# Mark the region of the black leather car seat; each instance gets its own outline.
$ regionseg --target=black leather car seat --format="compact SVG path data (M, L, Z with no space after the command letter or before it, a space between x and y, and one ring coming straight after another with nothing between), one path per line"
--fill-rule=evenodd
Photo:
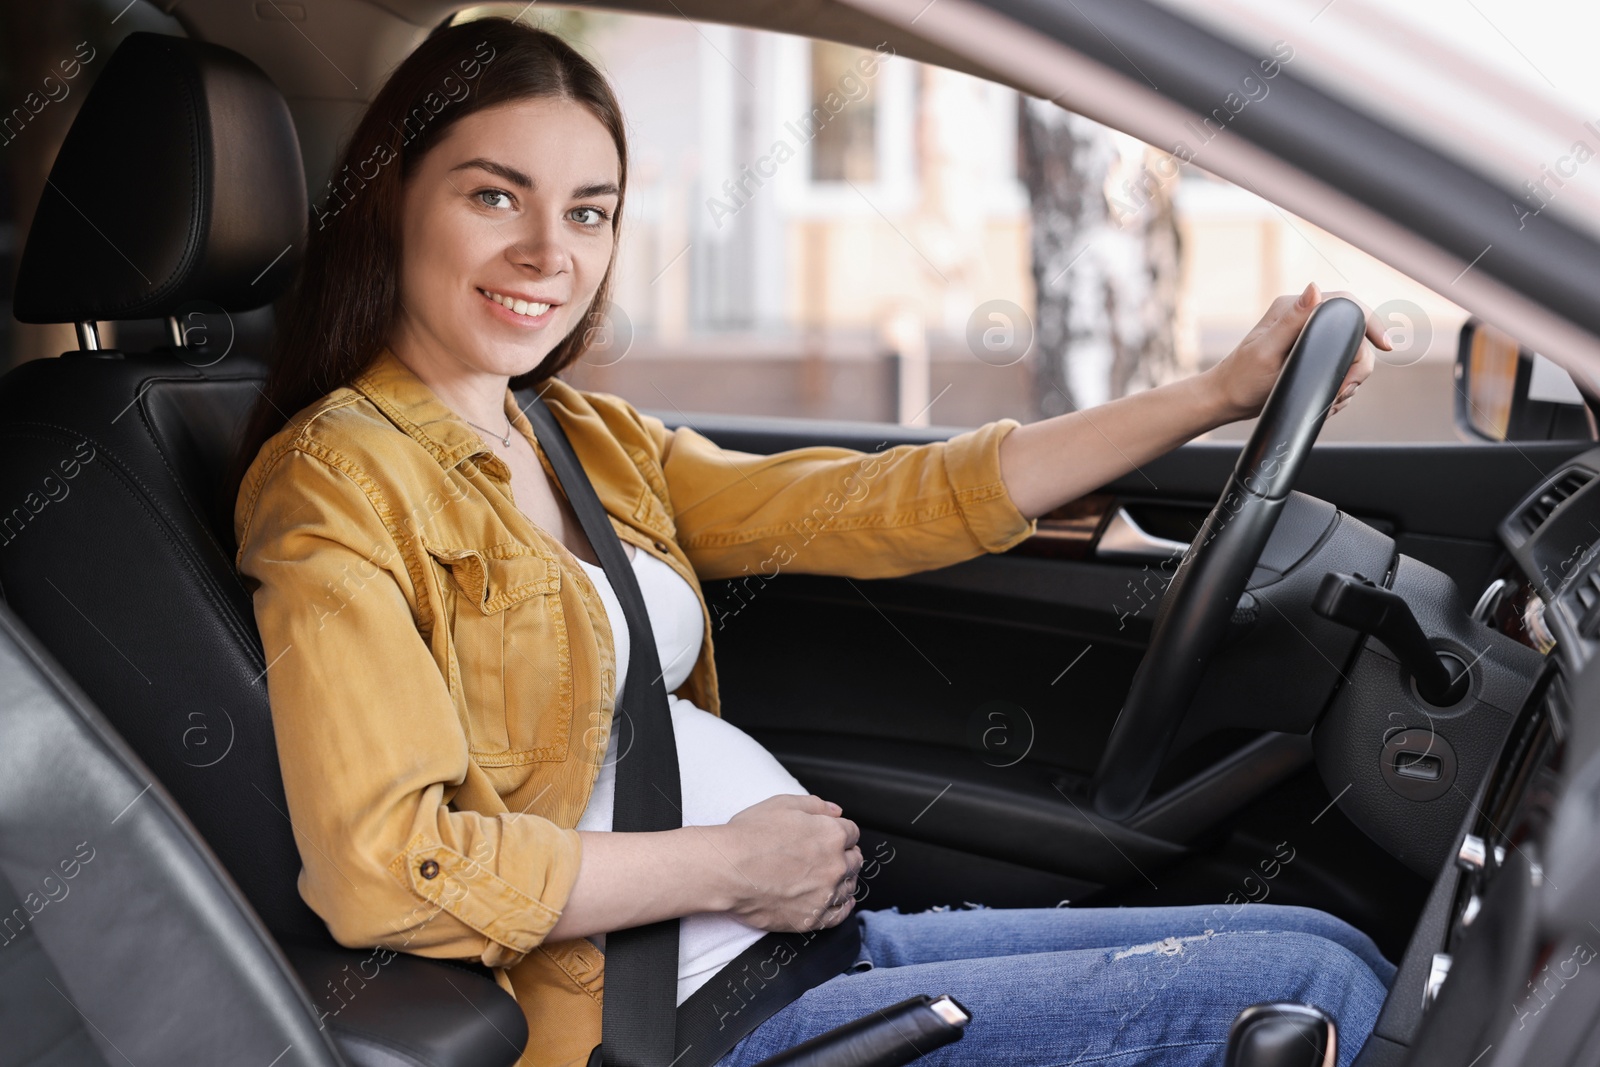
M9 609L0 604L0 1035L0 1064L18 1067L120 1063L161 1064L279 1063L279 1067L336 1067L341 1061L289 965L231 882L158 783Z
M261 69L231 50L181 38L134 32L107 62L61 148L28 235L16 285L14 313L22 322L77 322L83 350L21 365L0 380L0 592L176 800L294 963L349 1063L484 1066L514 1062L528 1037L517 1003L484 975L447 963L399 953L375 974L370 951L340 949L298 895L299 858L285 805L251 600L234 571L230 512L215 493L265 368L236 354L204 354L171 347L139 354L93 349L97 321L187 317L190 311L241 312L270 303L292 278L308 219L301 156L286 102Z

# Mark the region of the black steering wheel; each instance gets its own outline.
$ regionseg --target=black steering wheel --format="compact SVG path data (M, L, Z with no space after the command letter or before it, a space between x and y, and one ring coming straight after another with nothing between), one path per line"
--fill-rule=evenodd
M1182 558L1158 610L1149 647L1138 668L1091 785L1094 809L1103 817L1120 820L1132 814L1143 801L1211 661L1226 634L1230 618L1269 539L1293 485L1362 342L1366 328L1365 313L1354 301L1337 296L1316 307L1286 359L1257 425L1217 503Z

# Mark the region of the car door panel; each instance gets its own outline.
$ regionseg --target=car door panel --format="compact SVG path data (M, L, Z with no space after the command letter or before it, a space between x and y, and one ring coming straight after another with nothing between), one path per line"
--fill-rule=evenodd
M877 889L883 903L924 903L967 885L967 894L1044 905L1064 899L1117 899L1172 868L1187 869L1239 812L1269 798L1303 764L1239 759L1256 732L1227 731L1176 755L1160 784L1170 816L1208 774L1230 801L1194 809L1181 832L1157 820L1149 833L1089 817L1080 788L1098 758L1144 650L1170 567L1151 560L1096 558L1098 538L1121 507L1161 538L1177 541L1208 512L1238 457L1238 443L1202 442L1182 447L1040 521L1042 534L1005 554L981 556L950 567L881 581L789 574L756 582L709 582L725 716L769 747L809 789L839 802L863 827L865 847L892 849L902 867ZM1472 592L1486 579L1500 552L1494 526L1535 481L1584 448L1584 441L1510 445L1328 445L1313 450L1295 488L1328 501L1396 539L1398 549L1443 570ZM876 451L895 444L943 439L950 432L887 425L695 415L693 427L724 447L761 453L821 443ZM686 420L673 412L656 414L671 427Z

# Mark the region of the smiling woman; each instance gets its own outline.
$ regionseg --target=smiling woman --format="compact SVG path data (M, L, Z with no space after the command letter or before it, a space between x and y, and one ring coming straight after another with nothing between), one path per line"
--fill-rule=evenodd
M521 345L540 345L543 359L519 366L515 388L549 377L579 358L588 331L599 327L609 295L610 268L627 176L627 150L620 109L602 75L558 38L498 18L458 26L427 41L396 69L367 110L334 166L338 210L320 212L324 224L312 229L304 262L277 328L270 376L246 430L227 488L230 500L256 450L292 414L337 385L352 380L388 342L402 308L425 298L431 307L453 299L458 310L488 303L472 287L449 292L401 292L402 218L420 218L427 228L445 221L432 209L454 196L458 211L480 215L476 246L459 254L484 254L489 234L525 245L531 234L502 219L512 213L524 228L532 218L527 202L538 160L564 167L571 146L536 118L541 109L563 112L561 132L570 133L574 125L603 134L601 170L559 190L561 196L594 197L596 185L611 185L601 241L608 247L585 303L574 298L553 330L538 331L554 341L501 337L493 356L496 367L531 351ZM474 279L474 284L530 291L525 280L508 280L520 269L506 262L501 277ZM539 207L548 208L556 187L538 189ZM542 156L518 135L531 132L547 154ZM415 234L412 245L426 247L435 231ZM489 179L498 179L504 198L493 197ZM412 214L419 202L431 207L426 217ZM399 160L399 167L367 164L380 159ZM584 257L585 283L595 265ZM572 180L566 171L545 181ZM447 140L446 152L431 152ZM583 322L564 319L575 312Z
M454 122L408 179L401 209L404 226L400 264L399 311L388 343L397 355L470 422L491 432L509 448L512 429L501 411L505 380L525 373L582 324L610 270L616 247L614 223L621 204L620 152L604 124L584 105L562 97L537 97L480 109ZM527 486L539 499L536 458L530 449L507 457L515 474L529 474Z
M401 308L395 341L397 351L435 349L434 356L478 349L466 340L487 342L486 362L508 378L527 370L530 345L546 350L572 330L608 273L615 245L612 224L621 198L616 151L601 123L585 108L568 100L544 98L479 111L457 122L409 185L402 212L412 221L403 250ZM497 422L498 389L473 409ZM519 331L485 331L484 314ZM529 159L540 181L505 159ZM433 323L444 324L450 335L434 336L428 331ZM477 276L469 287L460 287L460 278Z
M1348 1065L1372 1026L1395 971L1362 933L1319 911L1253 905L1221 918L1206 909L1018 909L902 915L893 909L852 913L864 878L858 825L804 787L756 740L721 718L702 579L738 576L779 559L792 572L887 578L1007 550L1032 534L1039 514L1217 422L1257 411L1318 294L1284 297L1214 373L1109 404L1096 427L1068 415L1023 427L1008 417L945 440L871 454L820 445L763 456L719 448L687 426L673 431L614 396L578 391L557 376L581 355L606 309L627 185L627 152L618 105L601 73L554 35L493 17L440 30L395 69L345 147L340 173L383 148L399 166L380 166L312 238L282 321L266 386L248 425L231 486L239 573L253 597L286 796L301 852L300 892L340 942L478 962L519 1000L534 1036L521 1061L539 1067L585 1062L601 1040L608 933L677 920L677 967L647 976L737 1022L677 1060L681 1067L745 1064L920 992L951 993L975 1013L949 1063L1056 1063L1067 1050L1084 1059L1181 1064L1215 1062L1239 1010L1264 1000L1316 1005L1340 1024L1339 1063ZM613 832L620 741L619 678L654 659L666 694L682 790L675 830ZM655 648L632 641L610 567L602 568L512 388L536 385L633 562ZM837 928L853 937L847 967L747 1005L748 977L723 973L773 932ZM471 94L439 98L434 88L488 46ZM632 956L614 944L611 1013L647 1007L621 993ZM401 126L431 93L440 106L412 137Z

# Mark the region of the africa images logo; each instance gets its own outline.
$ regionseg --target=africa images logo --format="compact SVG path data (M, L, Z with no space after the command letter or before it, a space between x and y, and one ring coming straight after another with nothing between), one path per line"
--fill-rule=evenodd
M807 113L784 122L784 128L792 138L781 136L774 141L766 154L741 168L738 176L724 181L720 189L725 199L714 196L707 198L706 207L716 227L720 229L724 220L735 215L753 199L755 192L776 176L779 167L797 156L800 148L810 143L847 107L866 98L870 91L870 83L878 74L880 61L895 55L894 49L884 42L874 47L873 52L862 56Z
M355 173L350 175L350 165L345 165L340 175L327 182L328 192L321 207L316 209L319 230L327 226L328 220L337 216L367 183L376 179L382 168L399 158L398 143L410 144L434 118L449 105L466 99L471 91L470 84L496 56L495 50L485 41L479 44L473 55L456 63L462 77L447 75L437 88L425 93L398 126L390 125L396 136L396 145L381 141L361 160L355 164Z

